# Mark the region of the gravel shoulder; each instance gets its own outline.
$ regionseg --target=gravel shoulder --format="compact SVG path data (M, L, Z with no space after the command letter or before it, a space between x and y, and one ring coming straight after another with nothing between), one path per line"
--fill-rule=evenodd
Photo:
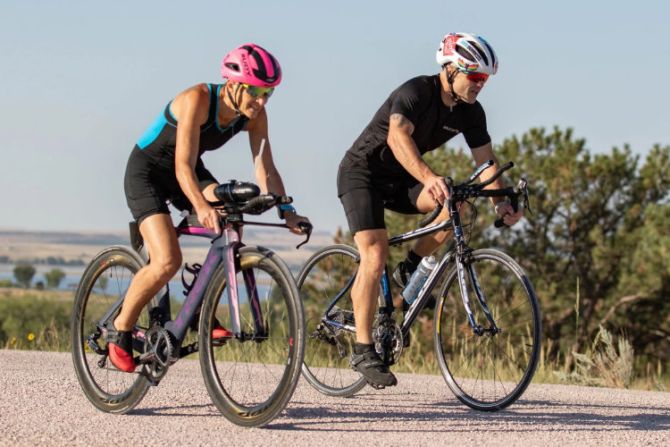
M341 399L322 396L301 379L292 401L280 417L263 429L246 429L233 425L220 415L209 399L196 361L184 360L174 365L159 387L152 388L142 402L129 415L117 416L97 411L87 400L79 387L69 353L0 350L0 446L65 445L219 445L232 442L243 445L403 445L592 445L670 445L670 393L552 385L532 384L520 401L506 410L495 413L480 413L470 410L453 397L440 376L399 374L399 386L381 391L364 388L355 398Z

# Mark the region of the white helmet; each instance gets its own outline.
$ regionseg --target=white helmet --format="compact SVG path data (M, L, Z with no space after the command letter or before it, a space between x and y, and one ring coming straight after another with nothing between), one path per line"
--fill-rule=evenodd
M464 33L451 33L446 35L440 43L436 56L437 63L442 66L448 63L453 63L459 71L469 73L484 73L490 75L496 74L498 67L498 60L494 51L484 38L476 35Z

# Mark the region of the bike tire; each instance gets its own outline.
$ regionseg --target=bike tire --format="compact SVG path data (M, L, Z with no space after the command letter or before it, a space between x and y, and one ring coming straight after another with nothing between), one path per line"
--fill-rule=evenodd
M532 285L523 269L510 257L501 251L493 249L474 250L466 262L473 267L496 324L503 331L492 335L488 334L476 335L470 327L461 297L456 266L449 272L436 301L434 333L435 350L441 372L449 388L461 402L478 411L495 411L505 408L515 402L524 392L532 380L539 359L541 334L541 321L539 305ZM471 276L466 273L471 307L478 324L489 325L474 292Z
M358 251L349 246L338 244L323 248L309 258L298 275L297 282L305 308L306 328L305 359L302 365L302 373L309 384L324 395L336 397L350 397L365 387L366 381L361 375L350 368L349 361L355 340L355 333L330 327L319 328L326 308L339 291L343 290L354 275L358 267L359 257ZM350 291L346 291L338 303L339 312L353 313Z
M144 266L144 262L137 253L123 246L113 246L105 249L93 258L84 272L75 294L71 323L72 354L75 372L86 397L95 407L104 412L120 414L126 413L132 409L142 400L151 385L143 375L121 372L112 366L106 355L99 355L92 351L87 342L89 336L93 336L102 349L106 349L106 344L97 323L120 297L124 296L131 279L138 270ZM156 303L153 298L138 321L138 326L148 326L148 308Z
M206 290L199 325L200 364L208 393L218 410L230 421L240 426L255 427L266 425L281 413L289 402L298 382L304 351L304 320L303 309L294 279L285 263L273 251L260 247L242 247L239 252L238 288L241 330L251 334L255 330L249 304L243 293L249 294L245 289L242 271L252 269L263 315L268 334L263 340L244 340L239 337L231 337L222 344L211 339L211 328L217 318L224 326L230 322L230 311L227 297L224 264L218 266Z

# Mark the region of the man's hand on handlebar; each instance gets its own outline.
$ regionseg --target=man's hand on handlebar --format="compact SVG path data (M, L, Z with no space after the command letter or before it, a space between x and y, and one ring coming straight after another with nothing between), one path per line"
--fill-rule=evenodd
M517 211L514 211L512 204L508 201L504 201L498 202L495 206L495 211L498 217L502 219L505 225L510 226L514 225L517 222L523 217L524 213L523 207L519 206Z
M449 196L449 191L444 177L440 176L434 175L427 180L424 185L428 192L435 201L441 205L444 205Z

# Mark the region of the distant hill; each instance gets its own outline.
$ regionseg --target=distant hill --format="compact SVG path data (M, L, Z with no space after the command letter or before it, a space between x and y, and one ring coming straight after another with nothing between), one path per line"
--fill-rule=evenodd
M56 259L68 264L73 262L86 263L107 245L130 245L128 232L68 232L4 230L0 229L0 262L13 263L20 261L35 263L52 263ZM246 227L244 231L244 242L248 245L261 245L272 249L280 254L291 266L296 266L319 248L332 243L333 237L330 233L323 231L315 231L312 235L310 242L299 250L295 250L295 246L303 239L280 228L256 228ZM182 237L181 242L185 259L195 259L201 262L209 245L209 239L194 237Z
M7 230L0 230L0 240L4 243L24 243L28 242L33 243L63 244L82 245L114 245L118 244L123 245L129 243L129 238L127 234L120 233L86 233L64 232L43 232L29 231Z

